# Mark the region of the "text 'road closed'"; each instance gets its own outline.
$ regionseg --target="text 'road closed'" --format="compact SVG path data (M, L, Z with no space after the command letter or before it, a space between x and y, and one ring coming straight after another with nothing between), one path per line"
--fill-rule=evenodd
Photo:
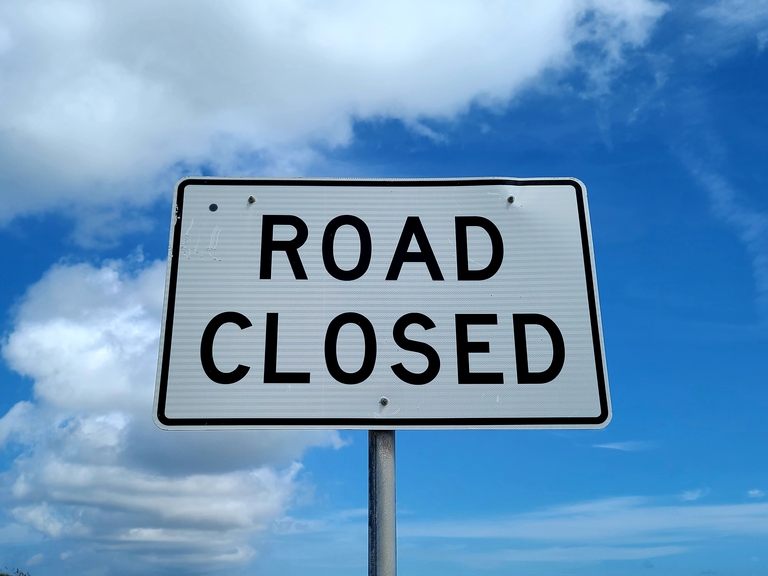
M377 335L374 326L364 315L354 312L345 312L333 318L328 325L325 335L323 350L327 373L338 382L350 385L363 383L372 375L377 361ZM516 376L516 384L543 384L554 380L562 370L565 360L565 346L562 333L549 317L538 314L513 314L511 321L514 341ZM469 339L469 326L496 326L499 322L496 314L455 314L456 371L458 384L505 384L504 372L479 372L470 370L470 360L473 354L490 354L490 340ZM410 338L404 333L409 326L418 325L427 332L437 326L427 315L414 312L401 316L395 323L391 332L393 340L402 350L419 354L426 358L427 368L420 372L412 372L402 361L389 367L398 379L411 385L424 385L434 380L440 372L441 360L437 350L427 342ZM226 372L219 368L214 360L214 343L218 330L226 324L234 324L242 330L252 328L252 321L241 313L230 311L219 314L209 322L203 333L200 345L200 360L207 377L217 384L233 384L242 380L251 370L250 366L240 363L232 370ZM266 313L263 384L310 384L312 376L310 372L281 372L277 368L279 313ZM363 346L364 354L359 368L353 371L345 371L339 364L337 345L340 330L349 324L358 327ZM533 372L529 367L526 331L527 326L538 326L545 330L551 342L552 356L548 368Z

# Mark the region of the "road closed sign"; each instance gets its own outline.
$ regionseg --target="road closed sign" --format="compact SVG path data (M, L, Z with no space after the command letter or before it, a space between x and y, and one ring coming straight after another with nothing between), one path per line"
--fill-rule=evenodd
M490 428L601 428L611 417L586 190L576 179L337 180L188 178L179 182L175 192L154 411L155 422L162 428L347 428L355 429Z

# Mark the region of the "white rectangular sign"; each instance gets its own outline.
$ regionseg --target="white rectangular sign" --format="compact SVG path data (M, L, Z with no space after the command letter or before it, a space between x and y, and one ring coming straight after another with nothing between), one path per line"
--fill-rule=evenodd
M347 428L370 429L465 428L601 428L611 416L586 195L583 185L576 179L343 180L189 178L176 187L155 402L154 419L161 428Z

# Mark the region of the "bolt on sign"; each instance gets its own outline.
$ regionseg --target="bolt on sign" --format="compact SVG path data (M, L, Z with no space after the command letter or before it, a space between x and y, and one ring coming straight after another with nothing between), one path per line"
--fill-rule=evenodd
M411 180L251 179L187 178L176 185L154 410L155 422L162 428L344 428L355 429L492 428L601 428L611 417L586 191L581 181L566 178L530 179L503 178Z

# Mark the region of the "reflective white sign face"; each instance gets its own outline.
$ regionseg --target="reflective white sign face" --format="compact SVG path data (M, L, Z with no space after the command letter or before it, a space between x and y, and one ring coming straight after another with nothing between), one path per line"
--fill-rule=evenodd
M372 429L451 428L600 428L611 416L586 195L583 185L575 179L341 180L197 179L181 180L176 190L154 411L155 422L162 428L349 428Z

